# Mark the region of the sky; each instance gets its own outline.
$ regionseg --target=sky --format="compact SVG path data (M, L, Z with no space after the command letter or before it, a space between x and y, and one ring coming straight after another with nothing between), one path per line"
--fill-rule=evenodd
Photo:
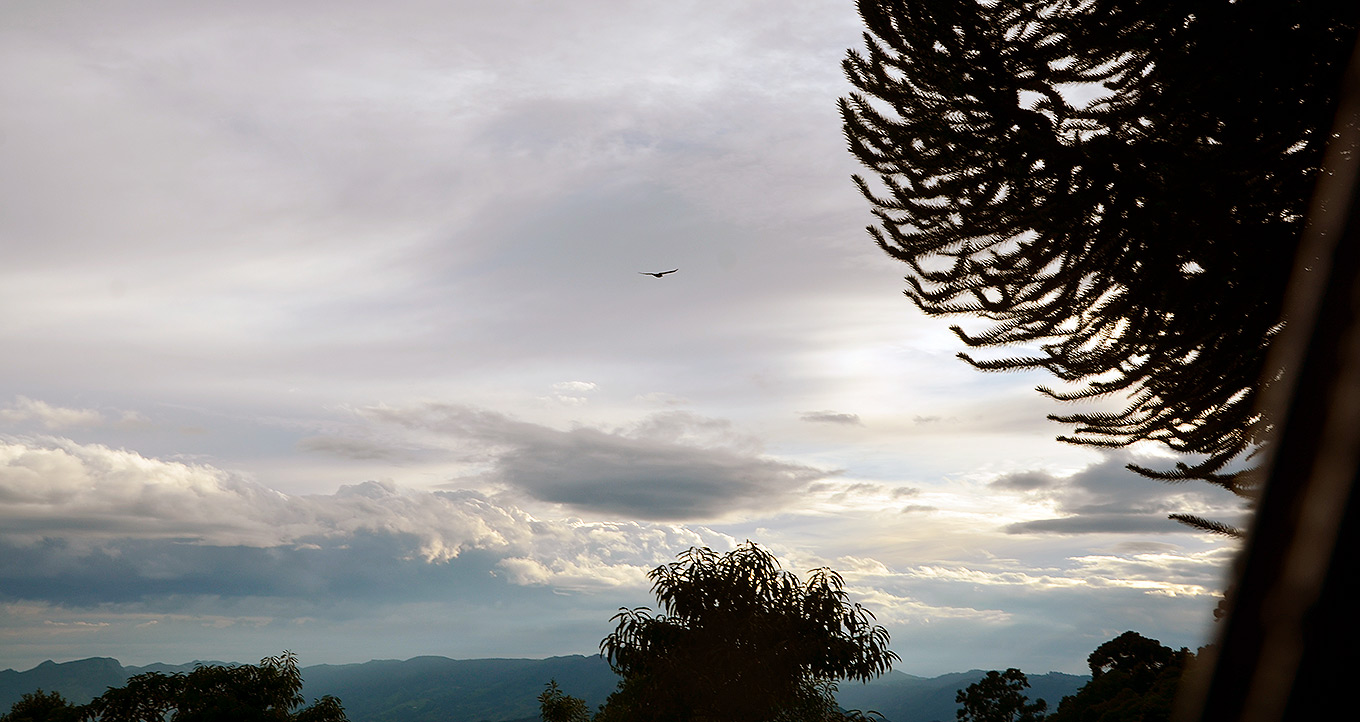
M459 658L595 654L618 608L652 605L646 572L693 545L725 551L749 539L767 547L794 573L830 565L891 635L899 671L925 676L977 668L1082 673L1093 648L1127 630L1192 649L1206 642L1235 547L1167 520L1172 511L1236 522L1241 507L1207 485L1169 485L1135 476L1125 463L1170 464L1155 447L1104 452L1062 444L1047 414L1073 410L1036 393L1042 374L982 374L960 361L950 319L926 318L902 295L904 267L874 247L836 110L846 49L862 46L860 21L850 0L699 2L332 0L201 2L12 0L0 5L0 669L107 655L128 664L216 659L251 662L290 648L304 665L437 655Z

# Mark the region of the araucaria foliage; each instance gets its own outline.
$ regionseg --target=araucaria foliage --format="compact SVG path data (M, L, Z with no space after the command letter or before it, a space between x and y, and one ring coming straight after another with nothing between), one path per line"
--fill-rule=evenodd
M1053 416L1077 427L1062 439L1112 448L1150 439L1200 459L1168 472L1140 471L1169 480L1202 478L1248 494L1227 466L1265 442L1271 424L1254 409L1268 347L1280 328L1282 299L1331 122L1339 80L1355 43L1360 2L1188 0L1119 1L1111 0L860 0L859 8L867 28L864 53L851 51L843 66L856 91L840 103L850 149L878 180L855 179L878 220L869 230L878 245L908 267L906 294L927 314L973 313L995 322L979 333L954 330L969 348L1024 346L1021 355L964 359L985 370L1047 369L1065 384L1040 390L1062 401L1108 396L1125 400L1122 410Z
M842 719L833 700L837 679L869 680L889 670L897 655L888 649L889 636L884 628L872 623L872 613L848 601L840 575L826 568L812 571L805 582L781 568L772 554L749 542L724 555L699 547L680 554L677 562L658 567L649 574L662 612L655 616L647 609L622 610L615 618L618 627L601 644L602 653L624 680L596 719L744 721Z

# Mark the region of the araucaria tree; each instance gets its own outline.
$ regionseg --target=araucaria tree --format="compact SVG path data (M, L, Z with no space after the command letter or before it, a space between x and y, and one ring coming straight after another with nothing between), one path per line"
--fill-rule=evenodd
M1108 0L859 0L867 48L850 52L843 66L856 91L840 102L849 148L878 180L855 179L878 220L869 230L879 247L908 266L906 294L927 314L973 313L995 322L977 333L953 329L970 348L1022 346L1019 356L961 357L984 370L1046 369L1065 383L1040 390L1060 400L1120 398L1122 410L1052 416L1076 428L1061 439L1112 448L1150 439L1195 456L1172 471L1138 470L1166 480L1205 479L1245 495L1245 480L1229 465L1266 441L1271 424L1254 409L1267 348L1280 328L1282 299L1331 122L1339 81L1356 39L1360 2L1157 0L1133 3Z
M837 679L866 681L889 670L897 656L888 649L889 636L884 628L872 623L872 613L848 601L840 575L828 569L812 570L805 581L786 571L770 553L749 541L726 555L696 547L680 554L677 561L654 569L649 575L662 612L655 616L647 609L624 609L615 618L618 627L601 643L601 651L623 680L595 720L685 720L757 722L779 720L825 720L842 718L833 698Z

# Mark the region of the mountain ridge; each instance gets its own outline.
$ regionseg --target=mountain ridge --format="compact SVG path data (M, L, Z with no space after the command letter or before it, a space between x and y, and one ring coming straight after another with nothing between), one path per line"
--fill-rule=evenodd
M310 665L302 668L304 697L309 701L327 694L340 698L352 722L524 722L538 719L537 696L551 678L567 693L582 698L594 710L614 690L618 678L599 655L568 655L542 659L492 658L461 660L427 654L405 660L373 660L358 663ZM845 709L876 710L889 722L930 722L953 721L957 707L953 695L987 674L983 669L926 677L892 671L868 683L842 683L836 698ZM198 661L177 665L161 663L129 667L108 656L59 663L48 660L27 671L0 670L0 714L24 694L39 689L58 692L74 703L85 703L110 687L122 686L129 677L147 672L188 672L200 664L228 664L221 662ZM1030 676L1029 699L1045 699L1053 710L1063 696L1073 694L1090 677L1053 672Z

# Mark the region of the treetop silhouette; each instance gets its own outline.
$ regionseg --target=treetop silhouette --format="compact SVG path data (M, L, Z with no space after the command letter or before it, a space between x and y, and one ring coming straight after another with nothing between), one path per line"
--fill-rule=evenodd
M601 642L601 653L623 680L594 718L595 722L685 720L758 722L762 720L828 720L863 719L863 714L841 712L834 700L837 679L868 680L889 670L897 655L888 649L889 635L861 605L849 603L840 575L829 569L812 570L805 581L782 569L773 554L750 541L723 555L706 548L692 548L678 555L678 561L657 567L649 574L660 609L657 615L647 608L623 609L614 617L617 627ZM581 706L551 685L539 699L547 722L580 722Z
M131 676L123 687L112 688L83 706L72 706L58 694L45 695L42 691L27 695L0 719L4 722L199 722L346 722L347 718L339 699L327 696L302 709L292 711L305 701L301 695L302 679L295 654L286 651L278 656L265 658L257 665L222 666L201 664L188 674L151 672Z
M1025 674L1016 668L1009 668L1003 672L990 671L979 681L969 685L966 690L957 690L955 701L962 705L956 712L958 722L1039 722L1044 719L1047 703L1042 698L1031 704L1023 691L1030 686Z

